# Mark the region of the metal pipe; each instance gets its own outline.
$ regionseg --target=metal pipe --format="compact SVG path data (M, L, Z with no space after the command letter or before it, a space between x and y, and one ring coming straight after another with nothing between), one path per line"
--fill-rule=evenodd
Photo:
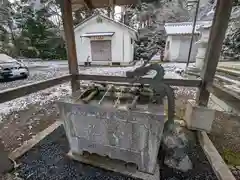
M194 36L196 23L197 19L198 12L199 10L200 0L198 0L197 3L196 11L194 19L192 32L190 44L188 56L187 62L185 70L186 71L190 61L192 48Z
M164 89L165 87L166 96L167 94L168 106L168 121L173 124L174 124L175 108L175 99L174 99L175 97L174 92L170 86L163 84Z
M90 89L89 87L83 91L75 100L75 102L76 102L82 98Z
M124 88L122 88L116 101L114 105L114 107L115 109L120 102L120 99L122 95L123 89Z
M132 102L128 107L128 109L134 109L136 106L136 104L138 100L140 97L140 95L136 95L133 100Z

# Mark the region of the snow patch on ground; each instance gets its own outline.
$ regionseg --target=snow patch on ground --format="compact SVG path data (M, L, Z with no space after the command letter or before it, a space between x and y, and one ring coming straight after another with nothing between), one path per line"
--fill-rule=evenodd
M25 96L0 104L0 122L1 122L4 116L14 111L18 111L26 109L29 105L33 105L38 104L43 106L44 107L43 105L58 100L58 99L67 95L70 95L71 91L71 87L70 87L69 83L63 83L65 84L58 85L32 94Z
M130 71L136 68L135 66L130 66L132 67L94 67L81 71L81 73L85 74L100 75L117 76L126 76L126 72L129 71Z

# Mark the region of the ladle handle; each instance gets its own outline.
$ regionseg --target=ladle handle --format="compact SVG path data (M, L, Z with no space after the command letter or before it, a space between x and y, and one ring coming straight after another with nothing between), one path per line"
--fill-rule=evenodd
M107 94L113 87L113 85L110 85L106 92L105 93L99 101L98 104L100 105Z

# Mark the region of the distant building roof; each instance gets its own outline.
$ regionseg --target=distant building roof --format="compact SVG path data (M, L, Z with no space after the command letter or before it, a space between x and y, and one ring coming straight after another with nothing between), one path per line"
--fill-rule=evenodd
M132 33L130 34L134 34L133 35L136 40L138 38L137 31L137 30L122 23L114 20L105 16L101 14L97 14L93 15L87 18L77 25L74 29L75 32L79 30L80 28L84 26L92 19L97 18L99 17L115 24L119 25L119 26L128 30L130 30L128 31Z
M181 22L177 23L165 23L164 27L167 35L184 35L191 34L193 29L193 22ZM210 21L197 21L196 24L195 30L195 34L199 34L200 32L198 30L200 26L209 25Z

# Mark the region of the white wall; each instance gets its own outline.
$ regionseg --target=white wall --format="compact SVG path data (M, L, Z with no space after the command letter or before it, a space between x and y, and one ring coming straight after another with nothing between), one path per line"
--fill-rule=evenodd
M180 43L181 41L179 53L179 57L178 57L180 62L187 62L190 46L191 39L191 35L188 35L184 36L180 36L181 40ZM194 37L191 51L190 62L195 62L197 53L198 45L197 43L196 45L197 39L198 41L198 37L196 34Z
M166 46L168 41L170 42L169 46L169 50L166 49L166 47L165 47L165 51L164 60L167 61L175 61L173 60L177 59L178 55L179 55L180 39L175 36L168 36L166 42Z
M171 58L171 51L170 53L172 42L172 36L167 36L165 47L164 56L164 61L169 61ZM170 42L169 45L169 49L167 49L167 43Z
M164 60L179 62L187 62L188 55L189 51L191 36L192 35L185 35L187 36L181 35L171 35L173 36L168 36L167 39L166 44L168 40L169 42L170 40L170 47L168 52L166 51L166 47L165 49L165 58ZM195 59L197 53L197 49L196 40L197 39L196 36L193 42L193 46L192 50L191 57L190 61L193 62ZM168 58L166 58L167 54L168 56Z
M108 36L109 37L105 36L103 40L111 40L112 52L112 62L116 62L127 63L133 60L133 56L132 49L130 42L130 34L126 28L123 28L119 25L109 21L103 19L102 23L97 23L96 18L93 18L86 23L86 25L81 28L76 28L75 31L75 36L77 55L79 65L83 65L86 61L88 56L90 56L89 62L90 61L92 60L91 53L91 47L90 42L91 38L86 37L82 37L80 36L86 33L107 32L114 32L114 34L112 37ZM100 62L100 64L105 63L107 62Z
M179 55L180 44L180 40L179 36L171 36L172 42L171 40L170 51L171 57L170 61L176 61Z
M123 33L124 35L124 50L122 51L124 51L123 55L124 53L124 58L123 60L124 64L128 64L128 63L133 61L134 53L134 40L133 40L131 45L131 37L129 34L129 33Z

